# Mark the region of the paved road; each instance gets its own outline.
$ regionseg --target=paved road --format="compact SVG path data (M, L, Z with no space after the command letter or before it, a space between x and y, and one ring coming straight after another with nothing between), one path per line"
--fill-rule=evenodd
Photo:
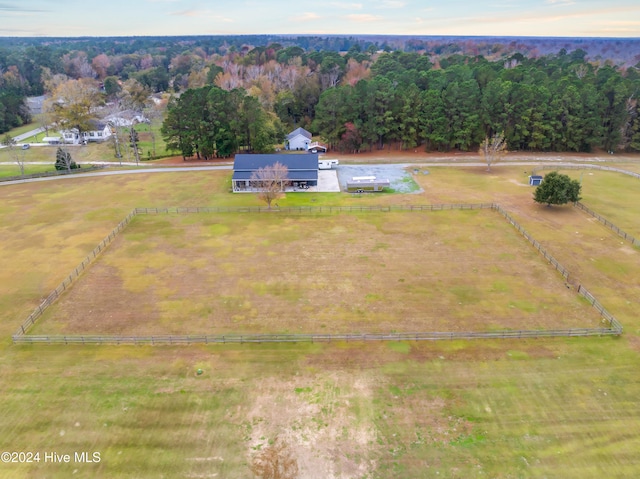
M42 127L39 128L35 129L23 134L14 137L14 140L19 143L26 139L34 136L46 130Z
M35 129L23 134L15 136L13 138L17 145L21 145L25 139L27 139L36 135L46 130L43 128L37 128L39 129ZM5 148L5 145L0 145L0 149Z
M232 170L232 164L208 166L173 166L157 167L149 165L143 169L122 170L102 171L98 172L25 179L0 182L0 186L34 182L105 176L157 173L201 171L222 170ZM348 167L350 166L375 167L390 166L403 168L412 166L427 167L487 167L486 163L480 162L464 162L454 161L449 163L442 161L434 162L418 162L379 164L370 164L368 163L360 165L351 164L342 166ZM594 163L584 163L576 161L561 161L557 159L549 159L540 158L536 161L503 161L495 165L494 168L498 169L502 166L532 166L536 164L549 163L559 167L566 166L590 166ZM96 162L92 164L107 164L115 166L121 166L117 163L104 163ZM123 163L123 166L135 166L135 163ZM10 162L5 164L16 165ZM142 162L139 166L146 165Z

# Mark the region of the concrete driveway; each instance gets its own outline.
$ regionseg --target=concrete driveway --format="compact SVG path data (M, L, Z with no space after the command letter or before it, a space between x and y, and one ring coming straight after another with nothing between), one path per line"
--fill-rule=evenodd
M329 170L318 170L318 184L314 191L321 192L341 192L340 185L338 178L337 170L333 169Z

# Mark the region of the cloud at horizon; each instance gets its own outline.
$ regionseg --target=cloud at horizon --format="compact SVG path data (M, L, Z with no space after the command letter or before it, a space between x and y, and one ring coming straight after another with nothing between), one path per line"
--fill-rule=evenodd
M58 0L54 9L48 0L5 0L0 2L0 36L117 36L302 34L448 35L475 36L640 37L640 4L635 0L611 0L606 4L599 0L495 0L489 4L468 0L450 0L446 2L431 0L374 0L367 2L354 1L343 3L332 0L310 0L303 4L286 0L259 1L255 0L147 0L134 2L119 0L89 6L77 0Z

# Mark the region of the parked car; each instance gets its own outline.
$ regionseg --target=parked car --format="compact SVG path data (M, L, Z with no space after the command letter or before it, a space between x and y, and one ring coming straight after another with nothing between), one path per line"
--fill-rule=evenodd
M28 144L23 144L22 147L23 150L29 149L30 147L30 145Z

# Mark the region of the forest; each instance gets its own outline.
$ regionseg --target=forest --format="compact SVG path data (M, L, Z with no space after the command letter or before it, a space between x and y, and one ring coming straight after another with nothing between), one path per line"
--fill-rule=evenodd
M548 39L517 41L511 39L343 37L278 37L261 35L233 37L170 37L43 39L0 39L0 133L32 120L23 98L45 94L51 96L67 80L95 86L94 106L117 103L133 91L139 96L166 91L172 95L163 130L169 145L186 156L228 156L237 151L267 151L282 142L284 133L302 125L333 148L345 151L361 151L388 147L472 151L488 136L503 133L511 150L562 151L620 150L640 151L640 123L637 98L640 88L639 61L628 53L631 42L598 40L598 54L588 53L594 42L561 40L571 49L561 48L554 53L540 54L558 43ZM611 48L611 59L600 56Z

